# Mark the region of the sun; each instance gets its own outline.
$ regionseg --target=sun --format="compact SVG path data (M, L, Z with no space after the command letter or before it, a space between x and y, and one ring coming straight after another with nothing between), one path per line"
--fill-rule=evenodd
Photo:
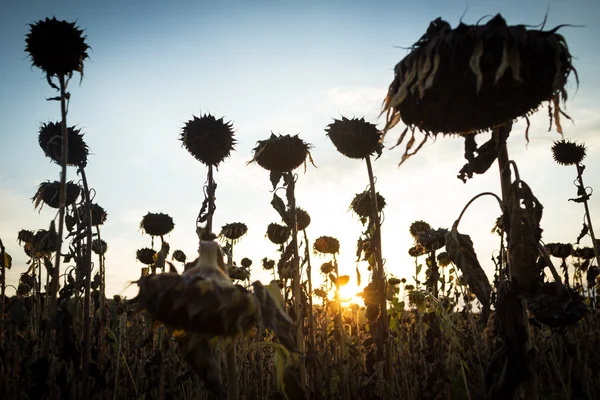
M346 306L353 303L358 304L362 304L362 298L356 295L362 290L353 282L349 282L348 284L340 288L340 300L342 305ZM334 297L335 290L332 290L333 294L332 297Z

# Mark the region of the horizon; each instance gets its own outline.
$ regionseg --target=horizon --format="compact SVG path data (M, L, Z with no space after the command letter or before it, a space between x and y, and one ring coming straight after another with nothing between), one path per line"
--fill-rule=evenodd
M350 275L350 286L356 283L355 243L364 226L347 210L354 196L369 186L365 163L342 156L325 135L325 128L335 118L359 116L382 127L381 104L393 79L393 67L408 53L404 48L419 40L430 22L440 16L454 27L461 20L472 25L485 15L501 13L509 24L541 24L548 9L546 30L563 23L586 27L562 27L581 81L578 89L571 75L565 112L575 121L563 121L564 139L587 143L584 183L593 188L600 185L600 112L600 79L596 71L600 58L595 41L600 31L593 18L600 10L600 3L582 0L583 8L559 2L534 1L511 8L511 2L489 2L466 6L465 2L423 2L420 6L383 2L365 4L290 2L184 2L176 9L157 3L120 3L86 4L67 2L56 5L34 0L37 8L10 1L0 6L0 54L5 66L0 80L5 91L2 100L4 131L0 138L5 166L0 172L0 238L14 262L7 281L14 283L27 268L27 258L16 238L20 229L46 229L57 211L46 207L38 213L30 202L40 182L59 180L60 167L45 157L37 142L39 124L60 119L59 104L44 100L55 95L39 69L32 67L24 50L28 24L47 17L76 21L91 47L82 82L71 80L68 125L80 127L91 150L86 171L97 202L109 213L100 235L107 242L106 265L107 295L135 296L136 288L128 284L139 277L142 264L134 257L137 249L150 246L150 236L140 234L139 223L147 212L170 214L176 227L165 239L173 250L182 249L191 260L198 246L195 230L207 169L182 148L178 137L186 121L205 112L232 122L237 142L234 151L215 172L217 206L214 218L215 234L228 222L245 222L248 232L235 247L234 261L247 257L253 260L251 280L270 281L270 273L259 268L263 256L277 260L277 247L264 238L268 223L281 220L270 204L272 193L268 172L258 166L246 164L257 141L269 138L270 132L297 135L315 147L311 151L316 167L298 168L297 205L309 212L312 221L307 230L311 244L321 235L340 239L340 275ZM377 191L387 200L382 227L382 248L387 275L413 280L415 262L407 253L414 242L409 233L410 223L422 219L434 227L450 228L469 199L483 191L499 192L500 185L496 166L464 183L455 177L464 164L463 143L459 138L437 136L399 168L403 148L391 150L404 126L396 127L386 135L383 156L373 163ZM583 223L584 206L567 200L576 196L576 168L557 165L549 148L561 135L548 127L548 112L544 106L530 118L529 144L525 139L525 121L518 120L508 141L508 154L545 208L542 223L544 242L574 242ZM498 236L490 232L500 211L492 199L480 199L471 206L461 222L460 233L471 235L478 258L491 282L493 274L492 254L499 244ZM313 288L322 280L317 267L328 259L313 254ZM589 202L592 221L600 216L600 201ZM362 277L361 289L369 279L365 262L358 264ZM67 180L77 180L74 167L68 169ZM591 246L587 236L580 245ZM489 133L477 136L480 144Z

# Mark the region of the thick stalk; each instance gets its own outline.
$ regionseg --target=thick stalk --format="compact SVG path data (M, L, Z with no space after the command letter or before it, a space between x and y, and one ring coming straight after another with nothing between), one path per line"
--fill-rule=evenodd
M385 355L386 347L388 343L389 332L387 311L386 292L386 285L382 254L381 237L381 230L377 200L374 177L370 157L368 156L365 158L367 167L370 186L370 193L372 201L371 216L371 222L373 225L373 238L375 243L375 247L374 251L377 265L373 272L373 279L377 284L379 292L379 303L380 311L378 328L382 328L382 332L377 331L377 338L378 358L383 361L387 359ZM387 365L388 376L391 376L391 365Z
M506 143L500 146L498 157L498 165L499 167L503 205L507 204L510 187L512 182L510 166ZM517 322L521 324L525 337L523 338L525 342L524 349L525 354L522 355L523 359L529 359L529 354L534 351L532 340L530 334L526 302L525 298L521 296L519 309L515 310L514 317L521 320ZM537 374L534 365L531 369L532 376L526 381L521 383L514 394L514 398L527 398L533 400L538 400L537 379ZM495 129L492 134L497 143L499 143L501 134L500 129L512 129L511 125ZM515 275L514 264L508 256L508 264L509 280ZM520 343L509 343L508 346L520 346Z
M237 400L239 392L238 381L238 373L236 361L236 348L235 344L236 340L234 338L228 347L227 346L226 353L226 360L228 383L228 400ZM229 269L233 266L233 253L234 245L231 241L230 252L227 265ZM212 220L212 213L210 218Z
M207 195L209 199L206 229L206 233L212 233L213 221L213 217L216 206L215 205L215 192L213 172L213 166L209 164L208 169L208 182Z
M595 253L597 265L600 266L600 246L597 241L594 232L592 223L589 209L588 200L584 200L585 215L590 235L592 239L593 248ZM583 167L578 164L577 167L578 176L577 177L580 188L585 188L582 177L583 171Z
M102 252L102 244L99 227L96 226L97 239L99 244L101 253L98 260L99 264L100 284L100 293L99 316L100 320L99 324L98 347L99 350L98 361L100 368L103 368L106 360L106 353L104 347L104 340L106 333L106 322L107 316L105 312L105 280L104 259L104 255Z
M4 313L5 299L6 279L5 252L5 248L0 238L0 263L2 266L1 274L0 293L0 349L4 348L3 347L4 329Z
M287 196L288 206L292 213L292 219L291 223L292 233L293 257L292 261L293 275L294 310L296 315L296 339L299 353L301 354L300 359L299 371L300 385L302 389L306 389L306 368L304 354L303 321L304 320L300 306L302 295L300 277L300 272L298 246L298 241L297 218L295 192L295 180L294 176L291 172L287 172L285 179L287 186Z
M333 255L334 261L334 266L336 279L335 286L335 300L338 310L336 318L339 334L338 340L339 344L340 356L339 361L342 367L338 364L339 371L341 371L340 384L342 391L342 399L347 400L350 398L348 382L348 367L346 362L346 337L343 322L343 308L340 296L339 276L338 263L335 254Z
M59 223L58 227L55 263L52 273L52 278L50 284L50 289L48 305L48 312L45 335L42 351L42 357L47 357L52 339L52 335L54 330L54 322L56 311L61 259L61 251L63 239L64 223L66 204L66 184L68 153L68 135L67 122L66 99L66 83L64 74L59 76L60 93L62 142L61 143L61 168L59 194Z
M91 320L90 316L91 284L92 256L92 221L91 204L89 188L84 168L80 166L79 170L81 174L84 192L84 205L86 216L86 240L84 265L86 269L85 272L84 313L84 324L82 356L82 371L83 399L86 400L89 398L89 390L90 386L88 380L90 358L91 342Z
M308 314L309 320L309 343L310 347L309 351L311 352L313 356L316 356L315 351L315 340L314 317L313 301L312 292L312 267L310 257L310 246L307 235L306 230L303 230L303 234L305 242L305 254L307 265L307 274L309 297L308 295L309 305L309 310Z

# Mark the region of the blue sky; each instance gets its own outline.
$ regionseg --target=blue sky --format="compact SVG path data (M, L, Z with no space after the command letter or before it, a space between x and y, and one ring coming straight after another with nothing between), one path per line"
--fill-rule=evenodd
M436 1L405 2L223 1L152 2L4 1L0 4L0 98L2 167L0 171L0 235L15 263L9 276L14 282L25 269L26 258L15 239L18 230L46 228L55 214L50 208L35 212L30 200L41 181L59 179L59 168L45 158L36 141L39 124L59 118L59 104L44 99L55 95L40 70L31 67L24 49L28 24L50 16L78 22L92 48L81 86L73 79L68 124L80 126L92 151L87 174L98 201L110 214L101 234L110 246L107 256L108 293L135 294L135 288L125 289L129 281L137 278L142 265L135 260L135 250L151 243L137 228L147 211L169 213L177 226L167 239L173 249L180 248L192 257L196 248L195 221L201 202L206 169L181 147L177 135L187 119L206 111L233 121L238 142L233 156L219 168L215 227L234 221L246 222L250 230L236 248L236 258L249 257L254 260L253 277L265 280L270 276L258 268L261 257L276 257L276 247L263 237L269 222L279 222L272 206L268 173L255 165L246 166L255 143L273 132L297 134L315 146L312 154L318 169L299 170L298 202L314 219L308 231L312 239L327 234L341 239L340 271L353 275L355 242L363 226L346 210L354 195L366 189L367 175L364 164L338 154L323 130L336 116L360 116L376 123L382 101L393 78L393 66L408 53L397 46L409 46L423 34L431 20L441 16L455 26L463 13L466 24L500 11L510 24L540 24L548 10L547 28L563 23L585 26L563 28L582 83L577 91L572 79L567 110L576 122L563 124L566 138L588 143L586 185L599 187L600 80L596 71L600 60L598 48L600 5L595 1ZM383 247L388 273L409 279L415 267L406 250L413 244L407 229L412 221L422 219L434 226L450 227L465 203L478 192L500 189L496 168L464 184L455 176L464 163L461 140L441 137L425 146L419 155L397 168L403 149L388 151L374 163L378 191L388 200L383 227ZM518 163L521 174L544 205L544 241L574 241L581 227L583 207L566 200L575 195L575 169L554 165L549 146L561 136L549 127L545 110L532 117L529 146L525 143L523 123L516 126L509 141L509 155ZM490 257L499 240L489 232L499 211L491 199L476 202L461 223L461 231L471 235L483 265L491 273ZM391 147L402 128L398 127L386 137L386 146ZM600 216L600 202L592 198L592 217ZM367 281L367 269L362 266L363 283ZM69 170L69 179L76 179L74 168ZM325 261L315 257L315 266Z

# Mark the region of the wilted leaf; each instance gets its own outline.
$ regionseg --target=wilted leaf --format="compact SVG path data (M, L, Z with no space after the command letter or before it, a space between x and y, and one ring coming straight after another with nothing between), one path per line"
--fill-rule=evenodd
M446 236L446 249L450 259L462 272L469 286L484 308L484 314L489 314L491 286L488 279L479 262L473 247L473 243L469 236L461 234L457 231L456 227L454 227Z
M273 207L279 214L283 220L287 223L286 219L287 219L286 207L284 202L283 201L275 192L273 195L273 200L272 198L271 204Z
M580 244L580 240L588 234L589 229L586 223L584 221L582 229L577 238L577 242L578 246Z
M12 258L8 253L4 252L3 253L4 257L3 257L2 263L2 267L8 269L10 269L12 265Z

